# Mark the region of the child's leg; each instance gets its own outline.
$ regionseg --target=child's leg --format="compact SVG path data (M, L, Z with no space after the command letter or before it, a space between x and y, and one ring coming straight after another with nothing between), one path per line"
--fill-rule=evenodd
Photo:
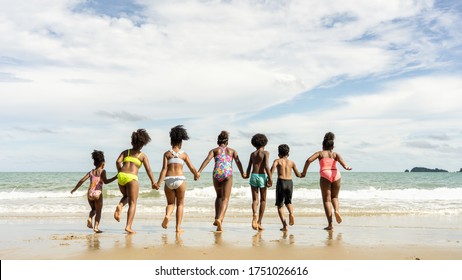
M259 198L258 187L251 187L252 197L252 209L253 213L252 228L256 230L258 229L257 214L258 200Z
M119 183L119 189L123 196L118 204L114 213L114 217L119 223L120 221L120 216L123 206L127 204L128 200L127 191L127 185L123 186L122 187Z
M219 219L222 223L223 221L229 204L229 200L231 193L233 182L232 176L224 180L221 184L222 193L221 198L221 206L219 210L218 220Z
M289 214L289 225L293 226L294 224L294 219L293 208L292 204L287 204L286 206L288 210Z
M278 205L277 207L278 211L278 214L280 218L281 222L283 226L284 227L279 230L283 231L287 231L287 225L286 221L284 217L284 211L283 207Z
M179 188L175 190L176 196L176 207L177 205L176 214L176 232L180 233L184 231L181 228L181 224L183 216L184 210L184 198L186 187L186 182L183 182L183 183Z
M338 180L332 183L331 198L333 208L337 223L339 223L339 225L342 221L342 218L339 212L339 203L338 196L340 189L340 181L341 179Z
M262 226L261 225L262 221L266 206L266 198L267 188L265 187L261 188L260 189L260 205L258 223L258 228L259 230L263 230Z
M218 219L221 206L222 196L222 187L220 182L219 182L214 178L213 177L213 182L214 188L216 192L215 207L215 215L214 220ZM215 222L214 225L216 225Z
M166 213L162 223L162 227L166 229L168 227L168 223L171 215L174 210L175 203L176 199L176 196L175 191L170 189L165 185L164 188L164 192L166 196L167 204L166 209Z
M320 180L320 185L322 196L323 204L325 212L326 217L328 221L328 226L323 229L328 230L332 230L333 228L332 221L331 192L331 182L325 178L321 177Z
M98 200L95 201L95 208L96 212L95 219L94 230L96 233L100 233L103 232L99 230L99 226L101 218L103 202L103 194L101 194Z
M132 225L136 211L137 201L138 196L139 192L139 188L138 181L134 180L133 180L126 184L126 186L128 199L128 204L129 206L127 214L127 222L125 230L128 233L137 233L132 229Z
M89 228L93 228L92 221L92 219L96 212L95 202L91 200L87 197L89 205L90 205L91 209L89 213L89 215L87 221L87 227Z

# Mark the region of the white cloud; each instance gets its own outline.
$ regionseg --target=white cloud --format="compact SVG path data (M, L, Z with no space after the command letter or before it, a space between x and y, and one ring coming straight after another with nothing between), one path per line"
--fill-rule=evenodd
M293 143L302 143L306 134L289 132L285 137L274 130L289 121L293 131L318 131L315 139L320 138L327 125L341 132L367 124L364 119L377 118L375 125L386 126L407 124L425 114L439 115L459 110L456 104L432 99L432 92L443 90L452 93L460 87L452 78L412 79L375 94L340 100L347 105L320 117L309 115L313 123L299 122L304 116L284 116L278 121L277 111L275 119L244 123L248 116L292 99L298 95L322 85L367 77L381 78L398 75L415 70L425 70L451 65L450 61L440 59L443 53L460 45L460 16L450 11L435 10L432 1L194 1L135 1L142 9L137 16L112 17L81 8L85 1L70 0L18 1L13 5L4 0L0 1L0 91L8 97L2 101L1 119L0 127L12 137L20 137L14 127L33 128L42 127L68 131L76 137L86 126L95 135L104 130L104 137L119 139L120 134L127 133L139 126L150 128L154 131L166 129L177 120L189 125L199 139L215 138L221 128L230 127L238 145L247 151L248 140L239 135L239 130L248 133L263 131L278 139L295 137ZM400 138L389 137L386 148L400 145ZM424 86L428 91L416 99L417 94ZM74 140L62 138L58 134L57 139L72 144ZM123 117L129 119L130 123L116 124ZM91 147L93 138L83 139ZM374 142L366 137L357 141ZM201 143L191 140L192 148ZM309 140L311 146L318 142Z

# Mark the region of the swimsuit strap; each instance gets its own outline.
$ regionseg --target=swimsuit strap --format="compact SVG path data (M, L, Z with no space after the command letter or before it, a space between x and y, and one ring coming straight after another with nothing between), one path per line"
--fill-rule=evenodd
M170 151L170 153L176 158L180 157L178 156L184 153L184 151L182 150L177 151L179 152L174 152L172 148Z

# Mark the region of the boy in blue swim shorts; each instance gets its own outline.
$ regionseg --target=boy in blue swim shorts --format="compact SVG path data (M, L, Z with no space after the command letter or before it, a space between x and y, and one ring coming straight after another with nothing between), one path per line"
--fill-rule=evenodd
M247 168L246 174L251 174L249 183L251 187L252 195L252 209L253 213L252 228L255 230L263 230L261 224L266 205L266 193L267 187L271 187L272 183L269 165L269 152L264 150L265 147L268 141L267 137L263 134L255 134L250 141L256 149L250 156L249 164ZM258 218L257 215L257 209L259 205Z

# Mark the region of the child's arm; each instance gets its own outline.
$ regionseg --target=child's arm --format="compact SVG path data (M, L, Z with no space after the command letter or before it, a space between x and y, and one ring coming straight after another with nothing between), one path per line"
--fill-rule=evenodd
M236 151L234 151L233 157L240 172L242 177L245 178L247 177L246 173L244 173L242 164Z
M251 174L252 162L252 155L251 153L247 169L246 170L246 174L245 172L246 177L242 177L245 179L249 178L250 174Z
M114 176L114 177L107 179L106 171L104 170L103 170L101 175L101 179L102 179L104 184L108 184L112 182L117 179L117 175Z
M144 154L143 163L148 176L151 182L152 188L158 190L159 188L160 187L156 184L154 176L151 168L150 165L148 157L146 154Z
M336 154L336 159L342 166L345 170L352 170L352 168L347 165L341 156L337 153Z
M160 174L157 182L156 185L159 188L161 184L164 180L166 175L168 162L167 158L165 153L164 152L163 160L162 171L161 169Z
M198 177L197 179L201 178L200 177L200 174L203 170L208 164L213 157L214 153L213 154L213 150L210 150L210 151L207 156L204 160L199 169L197 173L198 173Z
M273 164L270 170L270 177L272 177L272 175L274 172L274 171L277 167L278 160L276 158L273 162Z
M123 164L124 152L122 152L119 156L116 161L116 168L118 172L120 172L122 168Z
M74 189L71 190L71 194L72 194L86 181L89 177L90 176L88 172L77 184L74 188Z
M303 178L305 177L310 164L315 160L318 158L319 158L319 152L317 152L315 153L306 160L303 170L301 174L301 178Z
M294 173L297 177L301 178L301 175L296 166L295 162L292 161L292 168Z
M269 165L269 156L270 156L268 151L265 151L264 154L264 158L265 170L266 174L267 172L268 178L267 186L270 187L272 186L272 182L271 171Z
M200 175L199 174L191 162L189 157L185 152L186 159L185 157L185 162L189 169L194 175L194 179L196 180L198 179Z

